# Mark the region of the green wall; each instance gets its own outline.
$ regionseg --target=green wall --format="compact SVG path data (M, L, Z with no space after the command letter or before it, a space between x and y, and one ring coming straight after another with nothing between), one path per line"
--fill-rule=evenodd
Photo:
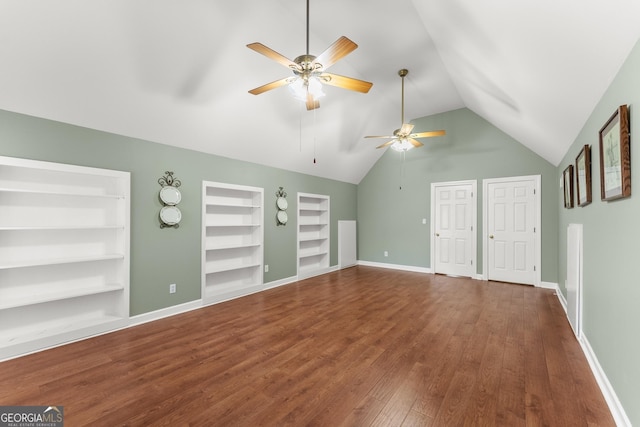
M306 175L150 142L4 111L0 111L0 155L127 171L131 172L131 316L199 299L201 295L201 190L203 180L263 187L265 192L265 264L269 264L269 272L264 274L265 283L293 277L297 274L296 260L297 192L324 194L331 196L331 266L337 265L337 220L356 220L356 185ZM181 180L182 199L180 206L183 216L179 228L159 229L158 212L162 205L158 199L159 185L157 181L166 171L173 171L176 178ZM276 226L275 193L281 185L288 194L290 220L286 226ZM167 289L170 283L177 283L177 294L170 295Z
M592 161L592 204L565 210L559 201L560 231L559 235L560 277L561 290L566 297L566 231L569 223L583 223L583 321L582 330L633 425L640 425L640 365L638 361L640 346L638 331L640 324L640 262L638 244L640 237L639 215L640 211L640 151L638 147L638 138L634 138L634 130L640 129L640 111L634 103L640 101L640 41L634 48L616 77L594 110L558 168L556 180L559 180L563 170L570 164L575 164L575 158L585 144L591 145ZM628 104L630 113L632 197L611 202L602 202L600 196L600 183L598 135L600 129L621 104Z
M468 109L466 108L414 120L416 132L440 129L446 129L446 136L422 140L426 146L407 152L403 163L402 154L388 149L358 186L358 214L359 260L425 267L430 267L430 185L435 182L478 180L478 273L482 273L482 179L514 176L541 175L542 245L542 266L541 277L543 281L556 283L558 278L557 247L558 220L557 215L559 193L556 167L552 165ZM382 254L386 249L390 253L387 258ZM427 218L427 225L422 224L422 218Z

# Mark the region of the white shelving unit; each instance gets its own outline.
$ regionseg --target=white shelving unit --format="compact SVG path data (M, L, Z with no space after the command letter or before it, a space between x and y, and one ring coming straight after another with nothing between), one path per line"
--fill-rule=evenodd
M203 181L202 241L202 298L205 305L226 300L262 290L263 286L263 214L264 192L262 188Z
M298 264L298 278L301 279L329 272L330 254L330 196L304 193L298 193L298 230L297 234L298 246L297 252Z
M13 357L127 326L129 317L129 263L130 173L124 172L14 158L0 156L0 360Z

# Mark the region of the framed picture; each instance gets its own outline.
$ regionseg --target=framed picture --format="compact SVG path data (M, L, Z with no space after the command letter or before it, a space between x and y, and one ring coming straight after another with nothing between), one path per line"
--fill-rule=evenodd
M570 165L564 170L563 175L564 199L564 207L569 209L574 207L573 200L573 195L574 191L573 182L573 165Z
M629 122L627 105L621 105L600 130L599 135L600 171L601 195L601 200L613 200L631 196L631 172L630 149Z
M587 205L592 202L592 192L591 169L591 149L589 145L585 145L577 156L575 161L576 179L576 198L578 206L582 207Z

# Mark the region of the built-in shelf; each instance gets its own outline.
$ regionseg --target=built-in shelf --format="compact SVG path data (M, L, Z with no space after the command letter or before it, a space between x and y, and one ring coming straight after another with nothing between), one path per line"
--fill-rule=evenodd
M53 265L70 264L81 263L99 261L117 259L124 259L124 254L104 254L102 255L98 255L78 257L43 259L36 259L4 264L0 264L0 270L35 267Z
M298 193L298 222L297 238L298 278L301 279L329 272L330 255L330 196L316 194Z
M125 172L6 157L0 157L0 291L0 360L9 358L116 329L127 324L129 315L129 264L130 174Z
M248 294L263 289L263 211L264 193L262 188L206 181L203 183L202 232L202 298L205 305Z

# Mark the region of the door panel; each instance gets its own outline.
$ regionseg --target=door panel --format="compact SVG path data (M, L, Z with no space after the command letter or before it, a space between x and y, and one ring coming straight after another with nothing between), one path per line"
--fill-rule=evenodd
M467 181L452 183L432 183L432 209L434 234L432 242L433 254L432 259L433 271L437 273L460 276L475 276L476 272L475 261L475 241L476 215L475 182Z
M538 197L536 193L537 184L535 180L513 178L513 180L504 179L491 182L485 184L487 231L487 280L494 280L526 284L536 284L536 231L538 205Z

